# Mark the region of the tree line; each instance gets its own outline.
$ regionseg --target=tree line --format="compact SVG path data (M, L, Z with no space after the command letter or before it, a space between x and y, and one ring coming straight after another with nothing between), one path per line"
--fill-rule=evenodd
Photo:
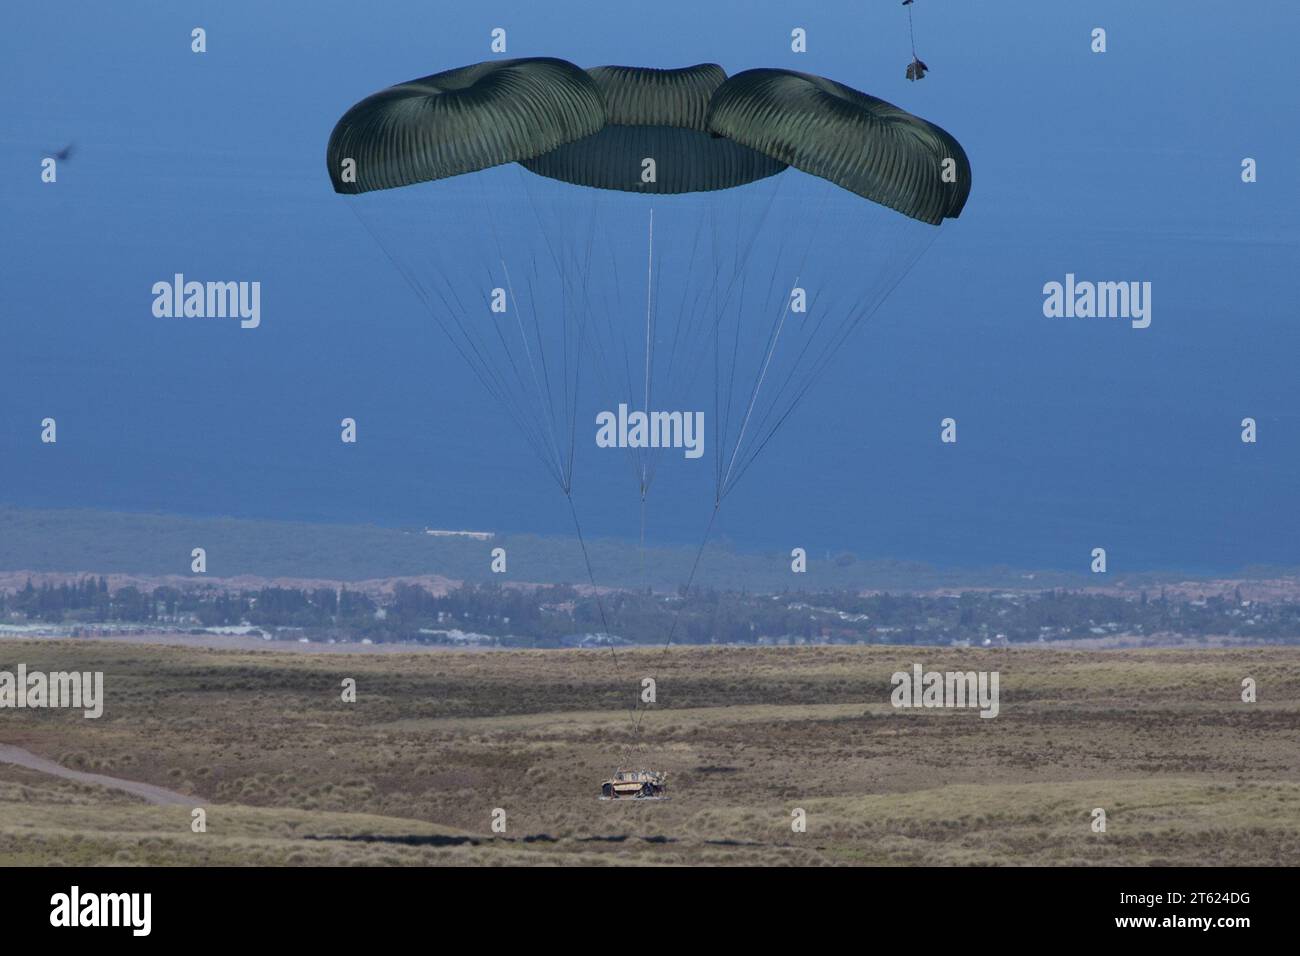
M676 643L747 643L797 640L921 644L961 642L1020 643L1122 634L1226 635L1286 641L1300 635L1300 602L1243 602L1240 593L1212 595L1196 601L1170 599L1162 592L1131 597L1056 589L1033 592L968 591L957 595L861 594L850 591L792 591L764 594L703 588L669 595L628 589L596 596L565 585L526 587L468 583L441 594L412 584L399 584L378 599L347 587L310 589L277 587L229 591L210 586L139 588L129 585L111 591L104 577L88 576L79 580L0 592L0 620L74 624L121 623L182 629L250 625L274 635L286 629L309 637L455 643L468 639L520 646L556 646L588 639L659 645L671 636Z

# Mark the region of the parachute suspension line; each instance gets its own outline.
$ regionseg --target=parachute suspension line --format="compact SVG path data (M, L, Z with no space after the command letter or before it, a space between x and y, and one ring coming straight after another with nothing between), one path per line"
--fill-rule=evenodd
M540 402L529 402L522 393L524 378L518 366L514 351L509 346L498 324L493 322L492 327L510 364L516 382L520 383L520 394L516 396L506 379L483 354L475 338L468 330L473 327L463 306L457 311L446 301L446 297L438 294L457 322L462 335L470 345L486 373L495 376L499 384L498 399L517 422L529 443L562 490L567 482L560 460L555 454L552 440L552 451L547 449L547 424L539 413L529 414L530 407L540 407ZM460 306L451 280L439 270L435 270L439 275ZM436 210L429 206L429 220L434 222ZM491 211L489 207L486 214L491 222ZM487 273L488 282L492 281L491 274ZM464 317L466 324L461 324L460 317Z
M600 312L605 318L603 325L608 341L608 346L601 356L601 366L608 364L611 370L610 376L605 378L606 394L633 407L639 399L641 387L633 382L638 378L632 374L633 349L629 343L627 327L630 323L617 321L617 317L624 313L623 301L617 297L612 302L606 295L604 309ZM643 489L645 478L644 449L629 444L625 450L635 486ZM612 279L612 287L617 290L622 288L617 257L614 253L613 237L605 234L605 246L609 253L609 272ZM598 350L606 347L598 345Z
M759 422L758 434L763 434L762 427L771 416L775 408L779 407L780 398L795 379L801 367L801 363L812 347L832 310L816 308L822 297L823 288L818 287L808 304L812 315L817 316L812 321L811 331L805 335L803 343L794 359L790 364L784 380L773 396ZM837 237L832 240L833 248L848 244L850 230L841 224ZM832 343L837 347L838 343L832 339ZM795 279L798 287L799 278ZM849 314L854 310L848 309Z
M440 316L423 284L396 258L353 204L349 204L355 217L418 298L487 391L501 405L552 477L563 487L562 476L554 469L543 445L538 444L536 435L520 412L510 401L505 384L492 374L492 367L483 357L476 343L468 333L457 312L439 290L434 290L460 334L459 339Z
M567 493L565 498L568 502L589 579L593 589L593 595L596 599L603 632L609 637L607 616L599 592L585 539L572 495ZM611 652L615 651L611 643ZM617 657L616 652L612 656Z
M643 591L646 583L645 571L646 514L647 504L645 491L643 489L640 499L640 531L638 553L639 551L639 573Z
M822 228L830 191L823 191L821 201L800 260L799 266L792 285L784 297L784 305L780 316L768 333L768 346L751 391L743 422L735 442L730 460L716 492L719 501L725 496L731 488L731 478L737 459L741 452L748 426L792 306L793 290L797 288L801 276L806 273L808 261L814 243ZM736 325L739 333L739 317ZM743 292L741 310L743 315Z
M582 286L583 318L579 326L576 345L573 357L573 390L570 402L570 419L569 474L573 475L573 465L577 444L577 406L581 380L582 356L586 339L586 331L589 312L589 283L591 255L594 244L594 208L595 202L593 198L592 226L588 232L588 241L582 271ZM566 352L566 383L568 358Z
M788 406L778 417L755 448L750 452L732 480L731 487L735 486L766 445L800 404L813 384L857 326L874 315L897 287L910 273L937 238L939 230L935 229L926 243L912 255L905 268L882 292L857 310L850 313L847 319L823 348L820 355L814 361L813 370L796 390L794 397Z
M731 427L732 398L735 393L737 358L741 335L740 316L737 316L735 334L732 338L732 357L727 369L728 379L724 403L722 391L723 366L722 361L722 325L738 281L740 285L741 303L744 303L747 276L745 268L763 224L775 203L779 182L776 189L772 190L758 223L750 231L748 243L742 242L741 230L746 218L744 214L749 196L742 193L736 220L736 233L731 246L736 251L732 258L732 270L722 297L718 297L716 278L723 264L716 202L710 206L710 219L714 257L714 355L714 429L715 433L714 492L715 501L719 501L718 489L722 480L722 462L723 448Z
M751 392L751 396L723 480L723 485L718 491L719 498L726 493L727 484L742 446L758 395L766 378L774 353L790 311L792 296L785 296L785 306L775 333L770 339L770 344L758 377ZM793 283L797 287L800 278L797 274Z
M591 312L589 280L591 255L594 248L597 218L595 214L596 201L593 197L593 212L590 222L580 298L583 318L579 327L577 353L574 357L574 410L570 417L571 438L570 455L576 447L576 400L581 369L580 360L587 319ZM609 638L613 637L607 612L594 575L594 569L570 484L564 490L588 577L596 603L603 633ZM613 640L609 644L611 658L620 682L626 679ZM561 269L566 291L569 291L569 274L561 264L547 235L547 244L557 268ZM540 229L546 234L546 226L542 222L535 198L529 189L530 204ZM602 351L599 334L590 337L598 352ZM629 711L629 719L634 726L635 700ZM572 458L568 475L572 476ZM611 262L616 264L616 258L611 255ZM608 315L614 310L606 309Z
M535 198L528 186L522 167L519 172L529 203L561 282L561 330L562 373L561 410L556 412L556 395L541 329L541 319L531 281L528 288L533 315L533 333L537 344L538 361L541 366L552 441L568 491L573 481L572 468L576 443L576 416L578 363L571 360L569 298L573 294L571 277L567 262L556 256L548 231L542 227ZM535 383L537 376L520 317L520 333L529 361ZM569 443L565 453L560 450L561 442L556 432L568 433ZM493 220L493 233L500 251L500 238ZM585 319L580 325L576 338L581 342ZM532 264L534 282L537 275L535 256ZM509 274L503 257L502 264L509 285ZM514 298L512 286L510 294Z
M564 490L588 577L596 603L603 633L609 641L610 655L620 682L625 678L614 643L607 612L594 575L594 569L574 500L572 482L572 458L576 445L576 409L581 367L581 357L587 317L591 313L588 278L590 274L591 253L594 246L596 217L595 212L596 201L593 197L593 213L591 217L584 266L580 301L582 318L578 329L576 352L573 356L574 384L572 395L572 409L568 418L570 437L568 483ZM546 241L554 263L560 271L565 293L570 293L570 276L552 246L532 192L526 188L533 213L543 234L547 236ZM568 347L568 312L566 308L565 325L566 399L568 377L567 370L570 353ZM629 710L629 719L634 722L636 701ZM600 350L599 336L593 336L593 340Z
M593 308L591 287L593 253L597 247L597 193L593 190L590 216L588 220L586 247L581 272L583 278L581 288L582 318L577 335L577 343L572 351L574 366L574 392L567 405L572 409L570 430L573 435L571 454L576 448L577 394L585 342L590 341L596 354L595 369L608 395L620 391L613 387L607 367L617 367L609 360L613 339L613 322L607 317L603 325L612 343L607 346L602 336L602 322L592 322L592 315L599 314L608 317L616 314L618 310L612 306L607 295L602 295L603 309ZM548 225L543 222L532 190L528 188L527 193L539 228L550 246ZM629 396L633 395L630 368L627 364L628 349L623 348L623 368ZM635 455L636 449L628 448L628 459L634 478L638 481L639 469ZM607 240L602 246L610 252L610 264L617 289L617 261L610 244ZM551 246L551 256L559 269L559 260Z
M735 285L735 277L739 277L740 287L740 301L732 339L731 358L728 367L727 384L723 392L724 402L715 420L716 442L725 444L730 431L731 415L735 391L734 387L741 334L741 318L744 312L744 303L748 277L747 271L741 268L736 258L733 257L733 280L722 303L718 315L718 322L722 323L726 317L726 309L731 297L731 292ZM738 214L736 218L736 235L732 238L731 249L740 249L740 225L744 217ZM715 389L719 388L721 383L715 378ZM717 493L717 486L715 486L715 497L720 497ZM744 209L744 201L739 208Z
M683 587L682 602L688 597L699 568L702 556L711 534L721 502L720 497L716 497L709 519L694 557L690 571ZM684 603L675 610L660 658L660 664L671 646L684 608ZM715 321L713 327L715 341L714 358L715 363L714 390L715 422L719 403L718 388L717 344L720 331L720 323ZM648 708L642 708L639 697L634 705L633 746L636 746L643 719ZM711 207L710 216L716 265L717 245L716 221ZM713 293L711 297L717 309L717 268L713 272ZM715 460L720 474L720 453L715 447Z
M570 445L567 460L569 464L568 476L572 479L572 464L576 436L574 432L574 420L576 416L577 386L576 380L571 392L569 371L570 359L569 337L570 321L569 299L571 282L568 263L558 256L551 241L550 232L542 223L535 196L528 184L529 176L521 166L517 171L523 190L529 201L529 206L538 225L555 269L561 280L561 338L563 384L562 407L565 420L559 427L570 434ZM553 421L555 416L550 380L542 347L540 319L534 303L535 334L538 340L539 350ZM574 362L574 375L576 379L578 365ZM534 260L533 267L536 275L536 264Z
M821 297L821 289L817 289L810 303L816 316L811 332L805 335L803 344L790 365L784 380L769 402L755 429L756 435L763 436L761 444L765 445L770 436L763 431L767 421L779 404L781 397L795 378L800 368L800 364L815 340L824 323L828 311L815 308ZM754 389L749 410L746 417L746 425L738 439L728 471L728 481L724 493L733 482L730 477L740 454L749 417L756 405L759 389L767 373L766 367ZM781 330L792 307L793 288L787 298L775 337L769 335L770 345L767 362L771 360L775 352L775 339L779 338ZM825 209L825 195L814 228L814 235L821 233ZM801 269L805 268L813 240L810 236L809 246L805 251ZM772 286L775 282L775 275L767 293L770 302ZM798 288L801 276L795 276L794 288ZM809 384L817 376L809 374L806 380ZM747 454L743 460L752 460L752 456ZM841 228L840 233L845 234L848 230ZM849 236L843 235L843 239L847 240ZM840 243L833 243L837 248ZM834 343L835 348L840 343Z
M566 456L560 451L560 442L556 432L556 416L553 391L545 358L545 349L541 334L541 323L534 304L532 319L537 343L538 358L542 366L542 378L545 382L545 391L538 378L536 365L523 324L523 315L518 302L505 257L504 249L490 202L485 190L482 194L485 215L489 223L502 267L520 335L520 339L529 367L539 402L545 401L546 413L546 424L557 466L562 478L562 486L567 493L571 485L572 477L565 467Z
M868 315L873 314L920 259L934 240L933 234L930 241L913 255L902 273L877 296L865 303L861 309L850 311L849 318L843 323L823 349L812 366L813 370L798 390L789 408L784 410L771 430L764 434L760 431L756 445L740 459L734 452L728 467L724 493L732 488L757 457L783 422L796 408L820 373L858 323ZM689 594L698 570L721 500L718 496L706 530L696 554L690 573L684 588L685 594ZM634 726L634 746L643 745L639 736L646 711L638 701ZM787 320L791 301L788 296L768 353L769 362L780 333L781 324ZM664 657L671 647L683 608L679 607L675 614L663 651ZM794 377L793 369L777 395L783 394ZM747 425L742 427L742 435L737 441L737 451L741 446L744 434L748 429ZM759 377L759 383L755 391L762 386L766 373L766 362L764 370ZM807 343L800 353L800 357L807 353L809 347ZM713 618L715 622L720 612L720 608L715 608ZM766 421L775 406L772 406L760 424ZM824 320L824 313L819 313L819 323ZM719 331L715 327L715 340ZM749 412L754 410L752 401ZM796 276L796 286L799 280Z
M765 426L775 410L779 408L782 397L798 375L803 361L826 322L830 309L818 309L817 305L821 300L821 289L818 289L808 304L815 316L811 332L805 335L803 344L789 367L784 379L773 395L755 429L756 434L761 437L760 447L765 444L772 434L765 432ZM815 379L821 367L814 363L814 371L805 373L804 386L808 388ZM830 344L823 348L823 356L829 350L832 354L842 343L842 339L832 337ZM756 456L756 452L745 456L746 464ZM794 282L798 286L799 278ZM843 228L841 233L848 233ZM737 453L740 447L738 442Z
M623 312L622 303L615 292L615 301L611 304L607 297L604 312L611 350L618 353L618 364L622 366L624 386L610 389L611 394L626 395L628 404L632 404L637 393L632 372L632 349L628 343L627 323L618 321L618 316ZM616 291L622 287L613 237L607 234L605 238L608 251L612 286ZM628 445L626 457L632 468L634 480L640 485L643 473L642 460L642 449Z
M517 171L533 217L546 244L547 251L560 276L564 295L575 299L576 303L571 306L566 302L562 329L564 360L564 410L570 441L568 452L569 474L572 479L572 464L576 449L576 425L583 352L589 337L598 352L597 370L608 391L609 382L605 374L606 355L598 330L588 336L588 324L593 313L590 285L592 254L595 248L598 201L598 191L593 190L586 231L587 237L582 262L578 262L578 251L573 252L574 264L582 278L580 288L575 285L562 247L559 253L551 238L551 228L543 219L536 193L530 184L542 180L518 166ZM570 343L570 312L579 316ZM605 314L610 316L613 312L606 300ZM565 221L572 221L572 215L567 215ZM574 386L569 390L570 380Z
M695 554L691 569L683 589L682 598L683 602L674 613L667 638L662 648L658 664L661 665L670 648L678 626L685 600L689 596L690 590L699 568L702 556L712 531L721 502L715 502L702 538ZM642 721L647 709L641 707L639 697L635 707L634 737L639 733Z
M681 394L676 387L679 368L677 358L682 337L684 317L689 316L691 329L700 324L695 321L701 311L701 297L706 293L704 289L697 290L696 297L687 311L687 297L693 285L699 243L704 224L702 216L697 216L695 234L693 239L686 280L682 284L682 295L676 311L676 321L670 341L665 371L661 377L669 394ZM650 449L647 489L653 484L662 450ZM663 267L661 267L656 281L657 299L662 302Z
M645 360L644 367L645 374L643 411L648 418L651 411L651 386L653 370L654 330L654 209L652 205L649 210L647 252ZM640 519L638 552L639 560L639 575L643 586L645 578L646 503L649 477L650 456L648 452L642 457L639 477Z
M732 414L736 393L735 383L739 364L739 356L745 310L745 301L748 282L748 275L742 275L740 282L740 292L731 346L731 353L726 386L724 391L725 401L721 419L718 428L718 441L726 444L731 431ZM715 489L715 495L720 500L725 482L725 472L722 479L723 483Z
M626 674L621 665L613 640L603 602L595 580L594 573L585 539L572 495L565 494L570 507L570 511L579 542L594 597L596 601L603 633L609 641L611 659L619 682L623 684ZM639 697L637 697L629 709L629 719L631 723L634 737L639 724L637 713L639 706ZM624 760L628 750L624 750Z
M578 539L586 571L596 603L603 634L608 638L612 638L608 615L594 575L594 568L574 499L572 479L573 473L573 456L576 445L577 396L580 384L581 358L587 319L591 312L588 279L590 272L591 253L595 246L595 202L593 198L593 214L590 220L584 270L580 296L573 295L581 306L579 314L583 317L579 323L575 351L570 352L568 338L568 308L565 309L565 387L566 407L572 407L567 419L570 435L568 469L563 471L566 480L561 483ZM565 295L576 294L567 265L555 251L531 190L525 187L533 213L540 230L546 238L547 246L553 262L560 274ZM612 661L621 681L625 678L615 646L611 639L609 646ZM516 299L507 264L503 258L501 262L512 302ZM573 391L568 391L568 364L572 360L573 367ZM629 711L629 719L635 727L635 700ZM543 376L547 382L548 397L554 396L544 369ZM593 335L592 340L600 350L599 337ZM535 321L537 316L536 301L532 300ZM521 324L521 340L527 345ZM534 368L534 380L536 385L536 372ZM539 351L542 343L539 337ZM516 307L517 315L522 314ZM567 405L571 396L572 404Z
M538 380L537 372L522 321L522 313L518 305L508 267L503 258L501 264L520 333L521 343L524 350L532 377L539 399L543 398L543 386ZM571 474L565 469L565 460L559 448L559 442L555 432L555 417L553 405L553 396L550 389L549 379L546 375L543 355L543 376L547 382L545 389L545 399L550 407L550 411L547 416L552 449L556 459L556 465L562 476L562 486L567 495L571 488Z
M712 299L714 313L712 322L714 363L715 481L715 499L720 500L724 449L730 429L731 408L741 333L740 321L747 282L747 265L763 226L775 206L781 188L780 177L777 177L758 218L749 231L748 242L741 242L741 225L746 221L744 197L737 217L734 247L738 253L732 257L732 272L722 296L718 295L717 281L722 262L716 202L710 204L710 219L714 268ZM741 302L732 343L732 360L728 368L728 384L725 407L722 401L721 326L738 282L740 286ZM785 234L783 230L780 239L784 245ZM693 375L687 385L693 384Z
M713 326L713 348L714 368L713 381L714 403L713 416L715 435L713 443L715 464L715 510L721 499L717 492L721 488L723 434L720 423L720 396L719 391L721 374L720 369L720 307L717 295L718 251L718 238L715 207L710 206L710 215L714 267L713 274L713 300L715 315Z
M572 349L570 350L566 322L565 351L565 382L569 381L568 367L572 363L573 392L566 397L566 406L569 416L570 448L571 464L577 448L577 430L578 398L581 386L582 360L586 344L591 311L590 302L590 276L592 251L594 247L594 231L596 200L593 196L591 214L587 231L587 240L579 273L581 277L581 295L573 308L579 316Z
M599 190L592 190L591 212L588 221L586 262L582 271L582 319L578 332L578 344L573 352L575 364L575 380L581 367L582 343L589 338L597 354L596 368L608 394L616 394L621 390L613 388L605 367L615 365L608 360L614 341L614 318L621 310L611 303L607 295L602 295L604 309L594 309L590 293L591 255L595 245L598 220ZM549 225L543 221L534 190L528 185L531 180L541 180L519 167L518 172L539 230L546 241L548 251L568 290L570 283L569 273L561 263L562 252L557 254L555 245L551 242ZM617 323L619 331L617 338L622 344L622 362L630 405L635 395L629 363L631 354L623 327L624 323ZM628 447L628 459L635 479L640 485L642 478L641 449ZM604 246L608 250L614 289L619 288L617 260L610 237L606 236ZM604 326L609 336L609 347L605 344L600 333L601 323L593 323L592 335L586 336L587 325L593 312L605 315ZM576 444L577 387L569 405L572 409L572 429L575 433L574 449Z
M909 37L913 59L917 59L914 36L912 4L909 1L906 5L908 6Z
M617 388L610 388L609 393L613 395L626 395L628 404L633 404L638 391L634 383L634 377L631 371L633 351L629 344L626 323L617 321L616 316L622 312L621 301L616 301L612 306L607 302L604 312L610 341L610 347L613 351L617 340L618 364L622 366L624 385ZM632 469L634 480L640 488L643 481L644 470L642 462L644 450L629 444L626 458ZM606 235L606 243L610 253L610 267L614 289L622 287L619 275L617 255L614 255L612 237Z
M492 376L498 385L497 398L516 421L535 452L563 489L565 482L563 470L547 451L544 425L539 423L536 415L528 415L528 408L536 403L527 402L523 396L512 398L514 392L505 377L483 353L476 338L468 331L475 326L455 291L455 286L441 269L433 268L434 272L441 278L448 291L456 301L456 308L452 308L445 295L439 292L439 297L457 323L459 331L474 352L484 372L479 377ZM516 382L524 382L513 352L506 342L497 323L493 322L492 327L508 359ZM427 205L430 221L436 221L437 212L431 203ZM492 282L491 273L484 271L488 282Z
M533 422L532 435L532 443L540 457L550 470L562 490L567 482L552 440L549 450L547 446L546 424L540 415L535 415L530 417ZM510 347L499 325L493 321L492 328L510 365L516 382L523 383L525 379L518 365L514 352ZM522 394L515 399L521 417L530 418L526 410L530 404ZM502 387L507 394L505 401L508 407L514 407L509 396L512 392L507 384ZM492 279L490 274L486 277L490 283Z
M792 293L784 296L785 301L780 317L769 332L766 353L757 377L731 457L724 473L721 462L724 454L721 439L715 441L715 456L718 479L714 505L683 589L683 603L688 596L699 569L704 551L710 538L723 498L771 437L771 433L767 434L753 454L748 454L738 460L743 462L741 472L733 475L755 405L765 380L785 323L792 307ZM719 364L722 305L714 295L716 321L714 325L715 351L714 401L716 422L720 403L719 389L721 382L721 370ZM797 287L811 251L814 237L819 233L825 212L827 195L825 192L802 256L799 274L795 276L793 287ZM675 612L660 657L661 662L671 647L684 607L684 602ZM740 299L736 335L738 341L740 316L744 313L746 278L742 270L740 274ZM638 700L634 736L639 734L647 708L642 708ZM717 257L718 234L716 218L711 215L715 261ZM732 387L729 391L734 391L735 356L734 351L730 375ZM776 279L774 274L769 283L769 299ZM715 624L721 608L715 606L713 620ZM772 207L770 202L763 214L764 220ZM747 261L750 252L746 251L742 261ZM901 281L901 277L890 286L890 290ZM805 392L812 382L810 378L805 385ZM782 416L781 422L790 413L791 409ZM908 268L920 257L918 253ZM717 270L714 275L715 289Z
M561 378L562 392L560 399L560 416L554 411L555 393L545 360L544 344L541 338L541 314L538 308L535 287L537 279L537 265L535 256L530 256L531 280L527 284L527 296L534 322L534 331L537 339L538 353L541 358L549 408L551 412L553 443L556 447L557 456L561 456L561 470L571 484L573 477L572 467L575 436L571 429L565 426L573 416L568 414L570 389L569 380L567 340L562 348L564 358L563 373ZM563 434L567 434L569 438L567 453L559 437L554 434L557 428ZM502 265L509 287L509 273L503 260ZM562 290L561 310L565 311L566 303ZM512 287L509 292L513 300L514 291ZM567 334L567 323L564 328Z
M643 412L648 416L650 412L650 397L653 356L653 312L652 308L653 292L654 236L654 211L652 206L649 212L646 291L645 379ZM643 461L640 489L641 498L643 502L646 494L646 481L645 464Z

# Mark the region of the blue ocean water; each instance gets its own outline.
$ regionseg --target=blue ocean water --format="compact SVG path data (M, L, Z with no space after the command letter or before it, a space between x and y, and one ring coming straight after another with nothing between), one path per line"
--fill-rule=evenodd
M963 143L975 169L973 194L961 218L947 225L880 311L853 336L723 505L714 530L740 547L801 546L948 564L1083 567L1093 546L1107 547L1112 570L1300 564L1300 430L1295 276L1300 259L1296 64L1289 48L1300 21L1294 6L1101 2L1076 10L1049 4L916 2L917 47L932 73L909 84L906 10L891 3L661 2L650 9L564 2L448 10L443 4L393 3L360 15L355 4L195 3L8 5L0 16L0 263L0 502L27 507L76 507L567 534L573 528L565 499L523 441L326 178L323 151L331 125L358 98L395 82L490 57L489 31L505 27L511 56L553 55L593 64L779 66L830 76L940 123ZM174 275L262 282L262 326L153 317L151 286ZM586 440L575 465L575 498L588 534L638 535L640 502L624 461L601 456ZM1042 286L1070 273L1081 279L1152 282L1152 325L1143 330L1119 320L1044 318ZM695 542L713 508L712 480L685 460L666 460L646 510L651 541ZM40 183L40 158L71 141L77 145L54 187ZM358 420L357 445L338 441L341 418ZM208 53L190 53L190 29L207 28ZM958 443L938 442L942 418L958 420ZM58 420L58 444L38 441L44 417ZM1258 421L1259 442L1240 442L1242 418ZM808 53L790 51L792 28L807 29ZM1258 182L1240 181L1244 157L1258 161ZM1107 52L1090 52L1095 27L1106 29Z

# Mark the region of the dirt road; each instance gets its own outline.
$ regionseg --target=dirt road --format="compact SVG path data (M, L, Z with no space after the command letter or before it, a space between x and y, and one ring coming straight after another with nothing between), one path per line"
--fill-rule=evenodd
M9 763L78 782L121 790L138 796L153 804L162 805L198 806L203 804L202 798L182 794L149 784L92 773L73 770L14 746L0 743L0 762Z

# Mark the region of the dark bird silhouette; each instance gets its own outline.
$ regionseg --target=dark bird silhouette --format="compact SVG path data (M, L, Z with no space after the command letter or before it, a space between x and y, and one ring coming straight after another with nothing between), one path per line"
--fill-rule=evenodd
M57 151L50 151L50 155L58 161L65 161L73 154L75 143L70 143L62 149Z

